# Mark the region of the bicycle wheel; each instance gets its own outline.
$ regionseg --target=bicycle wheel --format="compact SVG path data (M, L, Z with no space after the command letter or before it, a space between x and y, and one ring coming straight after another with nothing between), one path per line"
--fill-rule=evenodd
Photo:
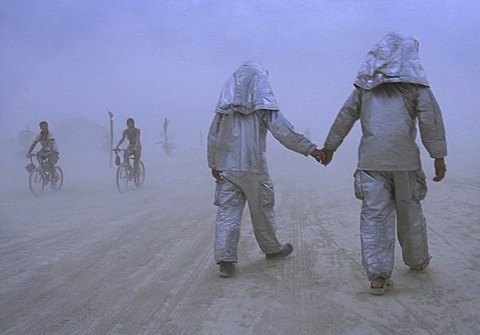
M118 166L117 171L116 180L116 184L119 191L121 193L125 192L127 188L128 182L129 173L128 168L126 164L123 163Z
M56 186L56 190L61 190L62 188L64 179L63 174L63 170L58 166L56 166L55 169Z
M45 184L44 176L43 175L38 168L37 168L32 171L31 172L29 178L29 187L32 193L32 194L37 195L41 194L43 191Z
M135 178L134 179L135 185L137 188L141 188L143 186L145 178L145 169L144 165L142 161L139 162L139 167L135 174Z

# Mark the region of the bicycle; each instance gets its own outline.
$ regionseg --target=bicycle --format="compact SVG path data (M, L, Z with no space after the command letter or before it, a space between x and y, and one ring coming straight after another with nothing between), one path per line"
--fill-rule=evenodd
M145 169L144 164L140 159L139 164L139 168L135 171L130 161L134 161L133 153L132 152L126 160L125 157L123 163L121 160L121 156L124 157L124 155L119 155L119 152L125 152L127 149L112 149L116 156L115 158L115 162L117 166L116 181L117 188L121 194L126 191L129 181L133 179L136 188L142 188L144 183L145 177Z
M37 153L29 155L30 163L25 167L29 174L29 187L32 194L36 195L40 195L43 191L46 185L52 182L51 173L49 164L47 160L40 160L38 168L33 162L33 157L37 156ZM52 188L56 191L60 190L63 185L64 178L62 169L57 165L55 167L55 174L56 186L54 187L52 183Z

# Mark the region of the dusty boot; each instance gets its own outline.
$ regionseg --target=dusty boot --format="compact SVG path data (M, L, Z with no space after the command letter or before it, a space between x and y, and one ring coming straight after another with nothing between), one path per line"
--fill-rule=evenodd
M224 277L230 277L235 271L235 264L232 262L220 262L219 265L219 276Z
M391 281L388 278L378 277L371 281L370 294L375 295L384 295L386 292L387 288L391 285Z
M284 258L291 254L293 251L293 247L290 243L286 243L282 245L280 252L269 254L267 254L264 256L268 259Z
M423 263L418 265L410 266L411 269L415 271L421 271L427 268L430 262L431 257L430 257Z

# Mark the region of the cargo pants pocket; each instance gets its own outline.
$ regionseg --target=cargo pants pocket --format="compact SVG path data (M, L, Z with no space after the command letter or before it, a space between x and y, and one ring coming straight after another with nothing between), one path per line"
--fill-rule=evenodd
M417 201L421 201L422 200L426 197L427 191L427 186L426 177L422 169L419 170L410 172L410 176L412 195L412 199Z
M356 170L354 174L354 190L356 198L360 200L364 200L364 194L362 186L362 181L361 176L363 172L360 170Z

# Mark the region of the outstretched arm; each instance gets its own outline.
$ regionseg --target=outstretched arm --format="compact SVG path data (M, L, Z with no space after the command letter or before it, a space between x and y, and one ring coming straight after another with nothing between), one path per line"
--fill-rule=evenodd
M306 156L312 155L318 162L322 155L316 148L315 144L302 134L296 132L293 126L283 115L280 111L270 110L259 110L257 112L262 120L275 138L286 148Z
M31 145L28 151L26 156L27 158L30 157L31 152L33 151L38 142L36 141L38 140L34 140Z
M122 136L116 147L117 150L119 147L124 141L126 137L126 131L124 130L122 134Z
M326 166L332 161L334 153L351 130L356 121L360 118L361 98L361 89L355 89L347 99L337 115L332 125L325 141L324 146L321 150L324 155L324 158L321 163Z

